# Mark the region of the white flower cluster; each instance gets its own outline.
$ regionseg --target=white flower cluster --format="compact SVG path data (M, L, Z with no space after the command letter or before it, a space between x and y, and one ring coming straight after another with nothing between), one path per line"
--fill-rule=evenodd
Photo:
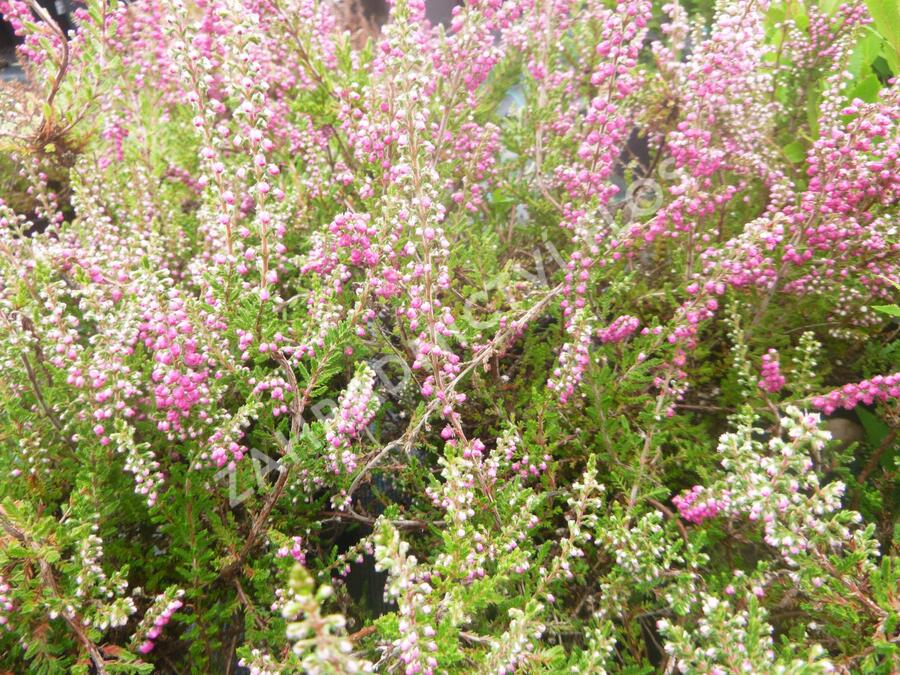
M731 673L834 673L832 664L823 658L825 651L817 644L811 648L806 659L776 660L772 635L773 627L766 621L767 613L753 593L746 593L745 601L746 607L742 609L728 600L721 600L713 595L702 594L700 604L702 613L694 629L687 629L677 623L664 619L656 623L666 640L665 651L674 661L675 667L682 673L708 673L712 675L725 675Z
M346 632L346 618L341 614L323 614L321 606L333 593L333 589L325 584L316 589L313 577L302 565L296 563L291 572L288 587L277 592L281 614L287 620L286 637L293 642L292 654L282 662L278 662L270 655L257 649L251 650L249 658L241 659L241 665L249 669L252 675L272 675L283 672L300 672L316 675L327 673L352 673L372 672L372 663L353 655L353 645Z
M101 564L103 556L103 540L95 534L91 533L81 540L74 561L79 567L79 572L75 578L75 597L93 602L84 612L83 620L85 624L103 630L124 626L137 609L132 597L124 597L128 587L128 582L121 570L108 577ZM98 529L94 524L93 529Z
M514 673L528 658L534 651L536 641L540 640L547 627L537 619L540 615L544 608L542 604L532 599L524 611L517 608L510 608L508 613L511 620L508 628L499 639L491 640L491 651L486 664L485 671L502 675Z
M134 475L136 493L146 497L148 506L153 507L157 500L159 490L165 480L154 453L149 448L149 443L137 444L134 439L134 429L123 420L116 420L116 432L109 435L117 447L117 452L125 454L125 470Z
M409 544L401 539L398 530L383 518L376 523L375 546L376 570L389 572L385 593L387 598L397 603L400 635L391 645L397 652L407 675L418 673L429 675L435 672L438 664L433 654L438 648L433 639L435 631L430 622L434 607L428 602L433 589L429 582L430 574L419 565L415 556L408 555Z
M791 405L780 422L782 433L764 442L758 439L750 419L741 422L736 432L722 435L718 448L726 474L723 479L708 487L708 491L715 495L724 512L733 517L743 516L763 525L766 543L778 550L789 564L798 556L818 548L829 550L841 547L852 535L851 526L861 521L858 513L840 510L845 485L838 481L821 485L811 456L820 454L830 439L830 433L819 428L821 419L818 414L806 413Z

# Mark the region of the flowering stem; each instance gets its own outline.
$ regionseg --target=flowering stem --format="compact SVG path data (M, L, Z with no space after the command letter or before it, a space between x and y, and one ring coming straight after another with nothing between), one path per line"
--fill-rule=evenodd
M35 553L38 560L43 586L50 591L54 598L62 603L67 601L61 591L53 568L45 558L42 547L14 524L4 509L0 505L0 527L10 536L18 540L21 544ZM99 649L88 636L85 624L75 611L67 608L61 613L79 643L92 660L98 675L107 675L106 663Z

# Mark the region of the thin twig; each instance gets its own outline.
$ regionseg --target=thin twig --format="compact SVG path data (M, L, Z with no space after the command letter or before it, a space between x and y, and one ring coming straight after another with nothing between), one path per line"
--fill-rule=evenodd
M270 514L286 487L293 465L279 464L279 475L274 486L267 496L263 506L253 520L246 541L234 560L223 568L220 574L220 578L229 578L235 574L255 545L260 534L267 522ZM296 377L290 364L281 354L277 354L275 358L281 364L294 395L292 399L291 435L289 443L298 437L302 422L302 415L320 373L322 365L327 359L322 361L316 371L310 378L305 391L301 397Z
M233 582L237 591L238 597L240 601L251 615L257 628L262 629L265 627L265 623L255 609L252 602L245 592L238 578L234 578Z
M815 556L824 569L836 580L849 590L853 599L855 600L873 616L881 620L888 616L888 612L883 609L871 598L862 591L856 582L848 578L838 570L831 562L827 556L819 551L815 551Z
M356 642L363 639L376 632L377 628L376 626L367 626L349 635L348 639L353 642Z
M639 459L638 473L629 496L627 508L629 512L633 509L637 501L638 493L644 477L644 473L650 460L649 454L653 444L653 439L657 425L654 421L650 429L645 432L644 442ZM657 397L654 413L654 419L658 418L662 412L663 406L669 395L669 391L667 387Z
M505 329L496 335L491 342L474 357L446 387L446 392L451 392L473 370L486 362L506 345L506 341L513 336L523 327L529 324L544 308L551 300L563 290L564 285L560 284L546 292L545 296ZM354 479L347 491L348 501L360 485L367 474L382 461L385 456L402 445L409 453L418 434L428 421L431 415L435 413L440 406L440 400L434 399L425 409L420 419L399 438L387 444L372 457Z
M468 632L464 631L460 631L459 636L464 640L471 643L478 644L486 645L490 645L491 643L490 639L485 637Z
M61 40L62 52L61 62L57 74L46 102L47 108L51 108L54 100L58 92L68 69L69 63L69 51L68 40L64 32L59 25L52 17L46 9L35 0L26 0L30 8ZM45 118L44 123L48 123Z
M686 529L679 516L670 509L655 499L648 498L647 502L664 514L667 518L675 523L678 528L681 535L686 544L689 544L688 534Z
M877 467L880 460L885 451L893 444L897 436L897 429L892 429L883 440L877 449L873 453L862 470L857 478L858 483L863 484Z
M30 549L37 555L42 583L54 596L57 600L64 601L52 566L44 557L40 544L32 539L17 527L9 517L4 509L0 505L0 527L24 546ZM66 609L61 613L78 641L94 663L97 675L107 675L106 663L98 647L89 638L85 624L75 611Z
M65 437L63 425L49 406L42 395L35 373L27 356L22 353L21 358L24 365L35 396L39 404L45 415L57 430Z
M226 668L225 675L231 675L233 659L236 647L238 636L239 633L235 632L232 637L228 651L226 657Z
M340 521L343 520L350 520L363 523L369 525L374 525L378 519L360 514L350 508L349 510L344 512L336 511L331 511L321 514L329 517L328 520ZM410 519L390 519L388 522L399 529L426 529L432 526L439 527L444 524L439 521L429 521Z

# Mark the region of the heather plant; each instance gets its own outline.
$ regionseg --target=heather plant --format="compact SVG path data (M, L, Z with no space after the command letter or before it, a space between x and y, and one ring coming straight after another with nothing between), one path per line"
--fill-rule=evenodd
M465 0L446 25L430 25L424 0L393 0L387 18L328 0L86 0L67 35L35 0L0 0L0 12L19 34L28 83L0 87L0 631L0 668L10 672L406 673L897 672L900 668L900 551L897 537L900 401L897 289L900 278L900 14L892 1L774 0Z

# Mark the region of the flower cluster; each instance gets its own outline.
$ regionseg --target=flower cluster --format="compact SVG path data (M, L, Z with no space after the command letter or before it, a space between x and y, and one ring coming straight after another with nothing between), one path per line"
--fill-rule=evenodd
M781 374L779 356L777 350L771 348L767 353L762 356L762 362L760 375L761 379L759 386L768 393L775 393L781 390L785 386L786 378Z
M64 18L29 0L0 0L0 12L21 40L15 55L27 81L0 83L0 620L0 672L233 671L239 658L251 672L747 672L897 671L898 578L894 468L900 393L895 291L900 283L900 81L896 21L883 1L467 0L440 19L426 0L86 0ZM272 582L297 564L285 586Z
M704 595L700 603L702 616L695 631L688 631L665 618L656 624L667 640L665 650L673 658L675 666L681 673L700 672L723 675L733 670L745 672L771 672L775 673L806 672L829 673L836 669L825 656L824 648L816 646L806 658L778 659L774 650L773 627L766 620L768 613L753 595L748 593L746 609L736 607L733 599L721 600L713 595Z
M0 625L8 630L9 617L9 613L14 607L11 598L9 594L10 588L9 584L5 577L0 576Z
M155 642L162 634L164 627L170 622L173 615L183 607L184 590L180 589L170 589L155 598L150 608L146 611L139 627L132 639L133 643L138 645L137 649L140 654L149 654L155 647Z
M821 410L826 414L830 414L840 408L851 410L860 404L871 405L878 401L900 398L900 372L882 376L878 375L856 383L850 383L821 396L817 396L812 399L813 406Z
M153 391L157 408L165 414L158 424L161 431L183 432L183 420L187 419L195 406L203 406L209 404L207 381L209 377L208 359L198 347L194 326L188 316L183 300L172 290L165 304L155 308L146 308L142 316L139 338L153 355L153 360L157 364L151 375L151 380L155 385ZM98 426L96 433L103 435L102 426Z
M727 507L728 501L727 491L718 497L707 495L705 487L697 485L682 495L676 495L672 500L682 518L691 523L699 524L708 519L713 518L722 510Z
M134 475L136 493L146 497L148 506L153 506L157 501L164 478L159 469L160 465L147 443L139 445L134 442L134 428L121 421L117 421L117 431L109 435L116 446L117 452L126 454L124 469Z
M438 647L432 639L436 632L429 618L433 611L428 599L433 590L429 582L431 576L425 569L420 569L414 556L408 554L409 544L401 539L397 530L387 522L380 522L375 541L375 553L378 569L387 571L389 580L385 590L386 595L398 604L398 626L401 636L392 643L407 675L423 674L432 675L439 664L434 655Z
M336 473L343 471L352 472L356 467L356 457L350 447L370 422L378 410L379 404L378 396L374 392L376 375L368 365L362 364L347 387L341 395L334 416L325 424L325 439L332 449L331 469Z
M295 536L291 538L290 545L281 546L275 555L280 558L285 558L289 556L301 565L305 565L306 561L306 556L303 547L303 537Z
M618 317L608 326L597 331L597 335L602 343L614 343L621 342L629 338L636 332L640 325L640 321L635 317L626 315Z
M804 412L794 407L787 407L787 416L779 420L784 437L775 436L765 444L753 438L752 420L745 420L737 432L722 435L719 447L724 474L722 480L705 488L697 487L676 502L680 512L689 520L699 523L720 512L731 517L742 516L763 526L765 543L777 549L789 560L823 546L829 550L842 546L851 536L849 525L859 520L858 514L839 510L845 488L842 483L835 481L823 485L814 468L813 455L819 456L832 436L821 428L818 414Z
M278 590L279 600L277 604L283 617L288 620L286 631L287 638L293 642L292 654L283 662L278 662L270 655L258 650L252 650L241 660L241 664L256 675L285 672L329 673L335 672L348 673L372 672L372 663L352 655L352 646L345 632L346 618L339 614L321 614L321 604L329 599L333 591L330 586L324 585L316 589L312 575L300 564L296 564L291 571L287 588Z

